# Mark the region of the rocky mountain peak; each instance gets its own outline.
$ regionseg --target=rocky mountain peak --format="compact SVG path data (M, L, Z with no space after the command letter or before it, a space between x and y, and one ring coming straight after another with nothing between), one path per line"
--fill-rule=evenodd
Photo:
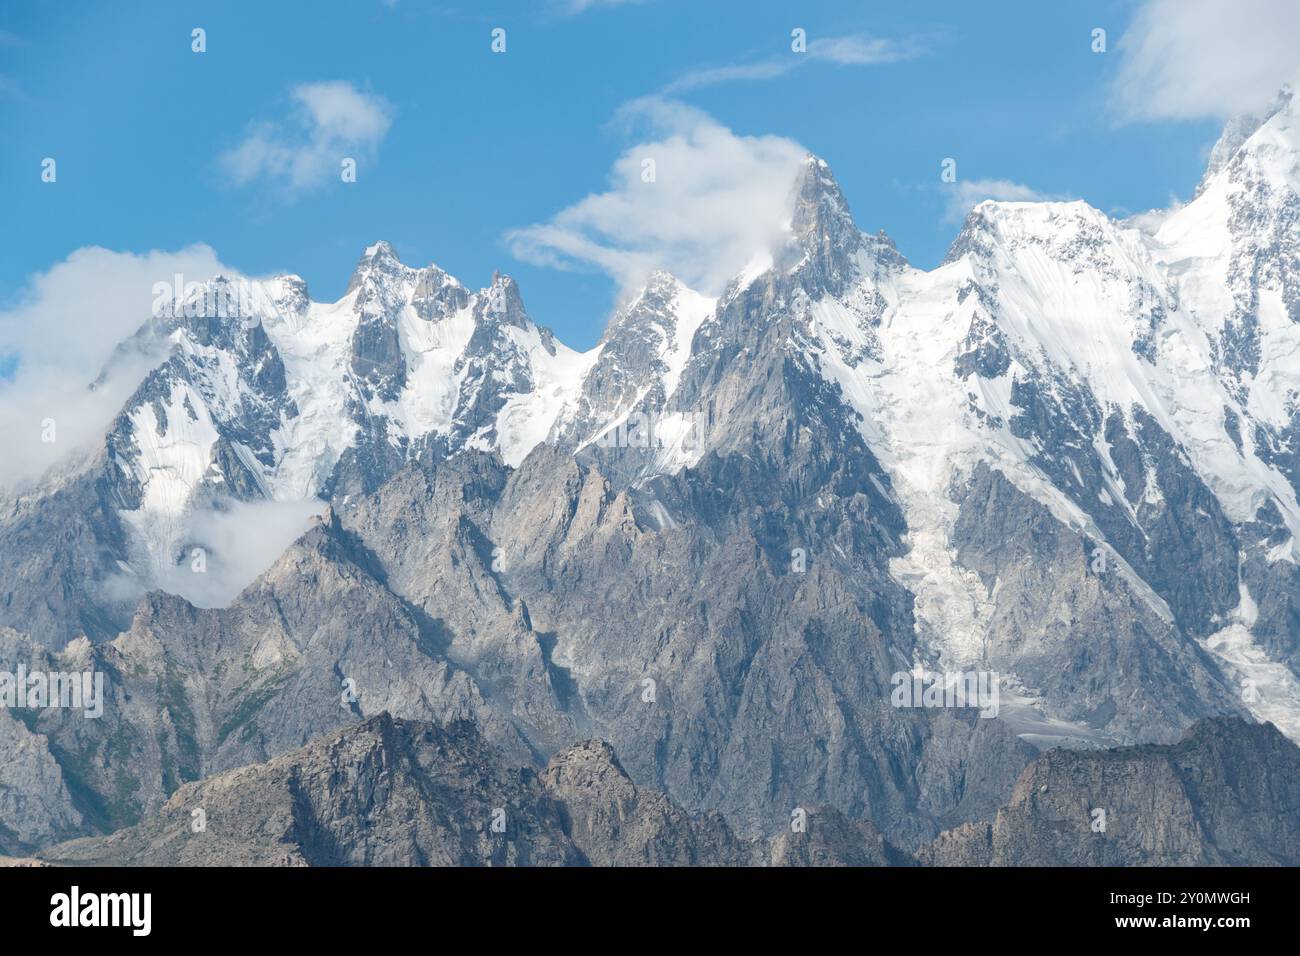
M828 164L810 153L805 159L792 189L789 239L785 248L777 254L777 265L784 271L801 271L805 285L839 295L864 268L874 271L904 267L906 262L883 231L875 236L866 236L858 229L842 191Z
M857 230L846 200L830 167L824 160L809 153L803 163L794 185L791 230L800 239L830 235L852 241Z
M304 314L311 302L308 286L303 278L294 274L282 274L274 277L263 286L278 315L283 316Z
M387 242L382 240L367 247L359 259L349 283L345 294L353 292L369 277L386 277L397 278L409 269L400 261L391 245Z
M389 261L400 262L391 244L383 239L365 248L362 259L374 262Z
M809 153L794 183L790 227L793 243L799 251L823 268L841 267L860 245L861 237L842 192L828 164Z
M524 306L517 282L508 275L494 273L492 284L480 293L480 303L476 311L476 319L493 321L525 329L531 322Z
M1213 148L1204 174L1195 191L1195 196L1199 196L1219 172L1224 169L1261 128L1276 119L1279 125L1294 129L1294 89L1289 85L1284 85L1269 108L1259 112L1236 117L1228 121ZM1298 144L1292 139L1293 147Z
M430 264L419 272L411 299L411 304L417 315L428 321L436 321L454 314L468 305L470 295L467 289L457 280L434 264Z
M656 269L648 277L642 295L662 295L674 293L682 284L676 276L664 269Z
M946 265L967 255L980 267L989 267L995 258L1013 256L1023 247L1036 247L1048 252L1055 258L1075 260L1102 268L1110 268L1107 251L1116 239L1115 225L1107 215L1083 201L1009 201L988 199L978 203L972 208L944 259Z
M609 341L617 338L630 328L649 324L670 331L673 323L671 311L674 301L684 286L677 278L661 268L650 275L640 293L615 312L605 333L605 340Z

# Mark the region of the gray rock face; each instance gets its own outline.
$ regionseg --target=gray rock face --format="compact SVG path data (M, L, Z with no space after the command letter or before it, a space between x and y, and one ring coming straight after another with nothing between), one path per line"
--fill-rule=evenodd
M977 817L1005 800L1012 780L1032 752L998 722L890 708L888 679L898 660L881 636L905 610L889 605L879 589L894 587L878 564L882 538L864 508L851 520L834 514L843 505L822 482L851 482L822 461L787 469L793 479L740 460L710 461L690 477L663 481L652 489L670 511L690 500L701 520L664 527L637 518L641 491L615 491L608 479L552 449L539 449L517 473L496 477L491 464L463 456L439 468L431 479L412 470L345 510L340 519L374 555L388 585L447 629L446 654L489 689L525 664L532 678L512 681L494 698L507 700L514 719L543 752L568 735L597 732L618 748L633 779L663 789L692 812L720 808L745 836L781 831L793 807L831 801L876 820L903 842L928 840L947 821ZM785 492L779 484L829 467L832 477L814 479L830 514L798 533L752 518ZM525 601L532 643L510 638L510 613ZM790 570L791 544L817 544L812 561L805 573ZM744 498L712 497L707 490L724 480ZM886 507L874 485L865 480L859 495ZM905 779L891 769L902 764L918 768ZM712 586L703 594L695 583L707 577Z
M581 865L614 866L673 865L874 866L940 865L1295 865L1300 849L1294 822L1300 750L1271 727L1228 718L1198 722L1179 744L1098 751L1055 750L1036 759L1022 773L1009 804L992 821L961 824L920 849L916 859L889 843L870 822L848 818L833 807L795 808L788 829L769 840L740 842L717 813L692 818L662 793L635 786L604 741L587 741L557 754L543 773L508 767L468 721L443 726L380 715L263 764L243 767L180 788L158 812L137 826L103 837L77 839L45 850L41 862L104 865Z
M808 813L803 824L807 829L784 833L772 840L769 852L769 866L825 867L873 867L914 865L911 857L886 841L871 823L847 818L833 807L814 808Z
M595 740L558 754L543 775L506 765L468 721L442 725L391 719L386 713L263 764L239 768L179 789L156 814L137 826L106 837L75 840L49 849L42 859L63 864L161 865L417 866L542 865L714 865L747 863L756 851L741 845L717 814L695 821L659 793L637 789L623 772L609 747Z
M228 609L199 609L174 596L154 592L141 604L130 629L108 644L78 643L72 658L57 658L12 632L0 642L0 659L11 672L20 660L30 670L93 670L104 674L103 716L90 720L77 710L53 708L31 713L29 728L47 742L87 831L105 832L134 823L163 803L182 783L286 752L331 731L382 712L410 718L477 721L489 738L522 760L534 753L512 725L489 708L476 681L438 653L439 631L365 571L364 559L327 515L327 521L306 535Z
M1027 377L1016 379L1010 403L1020 410L1009 423L1013 435L1036 443L1041 449L1030 461L1053 479L1053 484L1092 515L1109 543L1167 601L1181 628L1195 636L1205 636L1239 601L1236 564L1237 540L1217 500L1188 464L1181 450L1153 418L1141 409L1134 411L1132 432L1115 411L1105 418L1091 392L1059 377L1049 382ZM1095 450L1094 437L1103 436L1114 464L1113 474L1128 496L1121 502L1108 493L1107 464ZM1174 565L1167 560L1172 552L1187 560Z
M343 865L557 865L646 866L682 865L867 866L909 865L910 857L886 843L869 823L849 821L830 807L805 815L800 830L766 841L739 842L718 813L693 818L661 793L637 787L621 768L611 746L597 739L576 745L555 756L542 774L506 766L468 722L441 725L392 719L386 713L262 764L243 767L180 788L157 813L138 825L104 837L73 840L47 849L40 861L68 865L336 866Z
M129 556L129 541L118 511L122 501L111 467L101 457L90 468L42 494L22 494L5 503L0 526L0 624L20 628L53 649L61 648L80 634L99 640L111 638L130 621L131 605L121 600L105 600L99 585L119 570L117 562Z
M1296 809L1300 804L1300 750L1270 725L1253 725L1232 717L1198 721L1180 742L1103 751L1054 750L1039 757L1021 775L1009 805L991 823L969 823L943 834L919 855L923 863L935 865L1139 866L1296 865L1300 858L1300 834L1296 827Z
M991 637L985 651L990 665L1004 673L1016 673L1031 691L1055 702L1058 715L1081 726L1105 729L1111 741L1139 739L1176 740L1189 723L1206 713L1245 713L1206 651L1185 639L1173 622L1157 612L1138 578L1127 576L1112 554L1108 565L1096 552L1096 542L1064 526L998 472L981 466L961 494L961 509L952 536L960 562L998 590L1000 600L990 622Z
M81 830L82 818L73 805L57 761L50 752L46 738L30 731L21 720L6 710L0 710L0 850L12 855L62 835L71 835Z
M155 816L139 826L103 838L78 840L51 849L44 859L65 864L289 866L576 865L582 860L564 833L557 805L546 796L532 773L504 769L470 724L439 725L396 721L385 714L266 763L231 771L178 790Z
M544 788L561 804L566 832L591 866L742 865L749 862L752 851L737 840L721 815L715 812L693 819L661 792L638 788L620 765L612 747L603 741L595 740L572 746L553 757L541 778Z

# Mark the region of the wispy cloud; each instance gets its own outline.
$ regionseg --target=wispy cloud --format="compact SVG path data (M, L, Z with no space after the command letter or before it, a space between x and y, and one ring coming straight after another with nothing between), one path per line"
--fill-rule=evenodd
M704 112L675 100L651 97L625 105L619 118L631 124L645 124L651 137L627 149L613 164L606 191L587 196L543 223L511 231L506 236L514 255L526 261L558 268L596 267L614 277L626 292L636 288L653 269L667 269L700 291L715 293L759 253L769 249L781 237L794 181L807 150L783 136L738 136Z
M928 46L917 38L891 39L860 34L838 37L815 38L808 46L808 55L815 59L820 59L843 65L873 65L911 60L929 52Z
M359 92L352 84L342 81L302 84L289 91L293 106L291 115L280 121L255 124L243 141L220 155L218 165L233 184L240 187L261 179L284 189L288 198L338 179L343 159L372 158L392 124L393 107L380 96Z
M122 253L96 247L81 248L47 271L33 276L16 305L0 310L0 342L18 361L11 379L0 381L0 434L7 438L0 459L0 488L23 485L72 452L83 449L104 435L106 427L158 357L129 350L110 362L116 346L143 326L152 313L153 285L179 274L198 277L232 273L208 246L198 245L176 252ZM42 434L45 420L54 421L57 440L47 443ZM106 374L93 390L89 387L102 371Z
M624 6L646 2L646 0L553 0L554 5L564 14L573 15L579 14L595 8Z
M173 543L182 546L180 562L172 560L172 550L154 556L153 564L109 577L101 586L110 599L135 601L149 590L158 589L179 595L199 608L227 607L246 586L271 567L294 541L312 527L314 517L321 513L325 504L319 499L274 501L224 501L220 505L200 504L172 529ZM192 562L194 548L202 548L205 564L203 573L194 573Z
M1300 34L1300 3L1290 0L1148 0L1139 7L1115 49L1120 63L1112 85L1112 101L1124 120L1226 118L1258 110L1267 104L1285 82L1294 82L1300 72L1300 51L1295 40Z
M944 220L950 223L960 223L975 205L985 200L1017 202L1065 200L1071 197L1044 193L1027 185L1000 179L982 179L957 182L943 187L948 193Z
M891 39L862 34L813 38L804 53L791 52L782 55L744 63L702 68L690 71L668 84L664 93L675 93L728 82L769 80L789 73L813 62L831 63L842 66L866 66L900 62L921 57L929 52L929 44L919 38Z

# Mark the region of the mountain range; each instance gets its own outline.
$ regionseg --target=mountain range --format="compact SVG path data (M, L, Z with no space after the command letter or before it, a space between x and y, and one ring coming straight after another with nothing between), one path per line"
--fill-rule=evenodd
M146 319L104 372L150 356L150 368L96 447L0 498L0 668L104 674L103 717L64 708L0 709L0 852L66 862L361 864L980 864L1291 863L1299 862L1300 616L1300 131L1290 91L1267 112L1228 126L1191 201L1169 210L1118 221L1082 202L980 202L936 270L914 269L884 234L859 230L827 163L809 155L791 191L785 235L714 298L658 271L615 312L598 346L578 353L533 322L509 276L474 292L437 267L408 268L383 241L365 248L342 300L317 303L296 275L256 281L216 276ZM898 675L993 674L997 707L896 706ZM215 315L211 302L247 300L252 311Z

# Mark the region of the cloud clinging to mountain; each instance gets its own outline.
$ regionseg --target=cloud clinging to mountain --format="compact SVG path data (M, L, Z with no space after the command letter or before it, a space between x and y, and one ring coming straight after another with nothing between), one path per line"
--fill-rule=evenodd
M702 292L716 292L759 253L770 248L782 233L783 220L788 218L793 182L807 150L791 139L772 135L738 135L704 112L675 100L653 97L627 104L620 113L622 120L648 125L651 137L625 150L613 164L605 191L591 194L557 213L547 221L506 233L513 253L525 261L562 268L593 267L604 270L629 290L656 268L666 269Z
M1237 0L1231 4L1218 0L1148 0L1139 8L1115 49L1121 61L1111 89L1114 103L1123 119L1224 119L1260 109L1271 100L1283 83L1293 82L1300 72L1300 51L1295 40L1300 34L1300 5L1293 0Z

